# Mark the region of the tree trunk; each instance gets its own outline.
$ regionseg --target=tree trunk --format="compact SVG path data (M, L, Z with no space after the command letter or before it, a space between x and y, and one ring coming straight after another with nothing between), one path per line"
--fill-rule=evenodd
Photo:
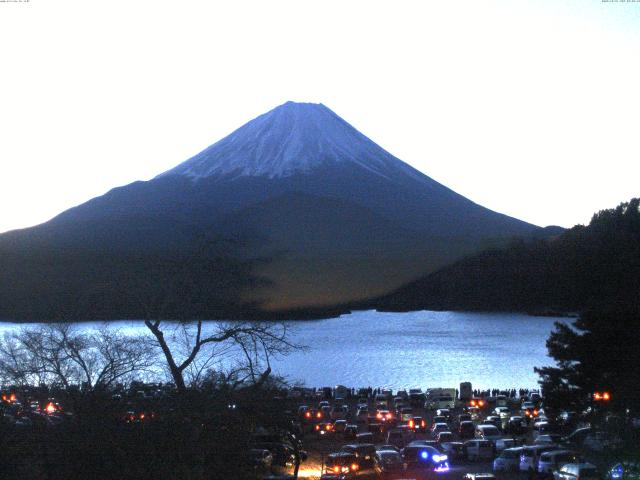
M186 387L182 371L176 364L170 349L165 339L162 331L150 321L145 321L145 325L149 328L156 338L165 356L171 374L177 389L178 393L183 393L186 391Z

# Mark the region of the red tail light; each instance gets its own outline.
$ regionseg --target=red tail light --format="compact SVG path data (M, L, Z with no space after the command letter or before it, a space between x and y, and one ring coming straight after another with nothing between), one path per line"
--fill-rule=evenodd
M53 413L57 410L56 409L55 405L51 402L50 402L46 405L45 409L48 414Z
M408 424L411 429L413 429L415 427L415 423L414 420L410 420Z
M316 417L320 419L321 417L322 419L322 414L321 412L317 412Z
M340 473L340 468L339 466L335 466L333 469L334 472L336 473Z
M310 418L311 417L311 413L310 412L306 412L305 415L306 418Z
M315 428L316 431L320 430L320 426L318 425L316 425Z
M351 469L354 471L357 471L358 469L358 465L354 463L354 464L351 465Z

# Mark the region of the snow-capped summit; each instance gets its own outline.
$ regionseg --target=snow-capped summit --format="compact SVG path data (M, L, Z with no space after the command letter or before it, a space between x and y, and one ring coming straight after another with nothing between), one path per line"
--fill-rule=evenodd
M220 175L227 176L258 176L272 178L286 177L298 173L308 173L323 165L349 162L379 175L386 176L390 169L414 170L380 147L322 104L287 102L249 122L232 133L193 157L159 176L181 175L193 178L201 178Z

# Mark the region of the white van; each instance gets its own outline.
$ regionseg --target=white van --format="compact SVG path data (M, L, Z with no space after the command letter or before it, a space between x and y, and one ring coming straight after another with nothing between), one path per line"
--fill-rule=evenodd
M464 449L466 452L467 459L470 461L474 461L480 459L492 459L494 454L494 447L492 443L487 440L477 439L473 439L475 440L470 440L464 443Z
M537 472L544 474L551 474L556 470L560 469L565 464L570 463L574 463L578 461L578 456L575 452L568 450L553 450L541 454L538 463Z
M443 409L441 408L451 409L455 408L456 400L456 392L455 388L434 388L432 389L428 389L426 394L425 409Z
M524 447L521 453L520 460L519 470L522 472L534 471L533 472L537 471L537 467L540 455L545 452L557 450L557 446L553 445L535 445Z

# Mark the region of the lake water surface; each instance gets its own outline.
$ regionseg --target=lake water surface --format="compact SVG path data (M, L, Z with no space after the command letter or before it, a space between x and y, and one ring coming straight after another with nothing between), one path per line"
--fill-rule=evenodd
M446 312L421 311L404 313L384 313L373 311L360 311L332 319L290 322L293 340L308 347L305 351L297 352L273 362L273 372L310 386L331 386L339 384L356 387L365 386L399 388L453 387L464 381L471 381L475 388L536 388L538 378L532 367L554 364L547 354L545 343L555 321L568 322L566 318L535 317L519 314ZM141 321L113 322L113 325L133 332L146 330ZM0 323L0 333L16 328L16 323ZM77 328L95 328L99 323L79 323Z

